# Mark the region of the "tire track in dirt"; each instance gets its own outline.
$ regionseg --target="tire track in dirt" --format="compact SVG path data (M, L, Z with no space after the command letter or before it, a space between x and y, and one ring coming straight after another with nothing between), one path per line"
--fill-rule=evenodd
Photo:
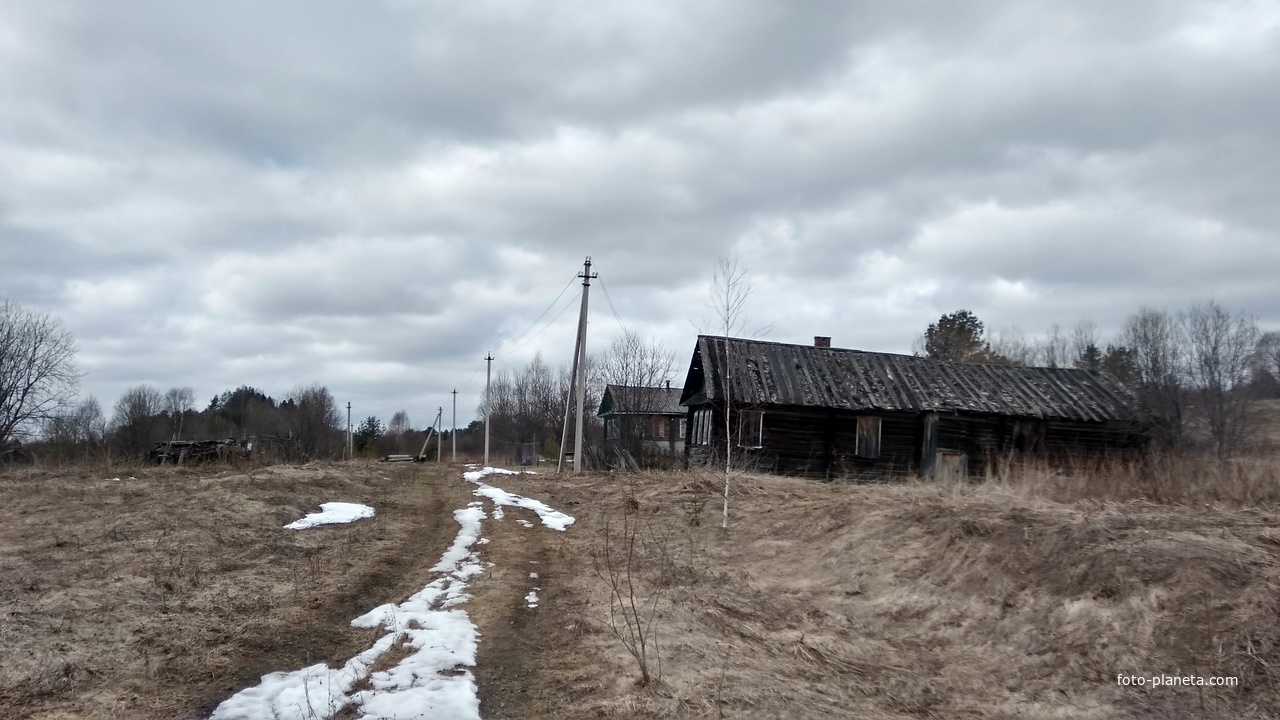
M547 600L554 595L553 552L548 546L560 534L542 527L533 511L504 507L505 519L485 521L485 536L489 541L482 549L482 560L494 565L472 585L473 597L466 607L481 633L475 672L483 717L489 720L527 717L527 707L535 688L544 618L548 618ZM529 609L524 598L533 587L539 587L539 608ZM518 523L519 518L535 523L535 527L527 528ZM530 573L538 573L538 579L529 578Z
M470 502L470 488L460 481L453 469L424 468L414 478L397 487L378 503L378 525L374 538L383 541L397 537L396 544L362 560L343 583L324 588L308 599L293 617L293 627L274 632L246 633L240 641L240 672L236 680L209 692L199 706L199 717L207 717L220 702L241 689L255 685L263 674L304 667L323 659L335 664L365 648L370 633L350 626L352 619L385 602L399 601L421 589L435 574L430 569L458 532L452 511Z

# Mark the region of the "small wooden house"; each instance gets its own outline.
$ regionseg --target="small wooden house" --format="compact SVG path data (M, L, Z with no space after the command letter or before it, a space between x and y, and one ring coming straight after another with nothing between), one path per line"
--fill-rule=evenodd
M929 477L983 475L997 458L1035 456L1058 460L1141 446L1145 442L1132 396L1110 376L1084 370L943 362L920 357L830 347L830 338L816 338L813 346L709 336L699 336L679 401L687 410L689 433L685 456L692 467L722 461L727 436L732 440L736 465L760 471L794 475L870 477L917 474ZM726 398L731 402L731 425L726 433L724 412Z
M611 455L615 448L625 449L634 456L653 455L682 456L685 450L686 409L680 405L681 389L668 387L637 387L611 384L605 388L598 414L604 421L606 453Z

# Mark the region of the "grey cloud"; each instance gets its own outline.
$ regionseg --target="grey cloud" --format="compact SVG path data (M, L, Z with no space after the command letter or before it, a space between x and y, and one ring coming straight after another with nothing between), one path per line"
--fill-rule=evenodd
M60 313L81 341L87 388L107 403L127 384L195 385L201 396L248 382L278 395L303 382L325 381L384 419L404 402L420 422L462 375L475 393L477 360L489 349L516 365L541 349L554 365L567 357L576 307L524 346L511 342L552 299L588 254L605 281L593 300L593 344L620 331L602 287L626 325L662 338L685 360L717 252L738 245L757 282L751 324L774 326L773 339L804 342L821 333L867 349L907 351L915 334L940 313L970 306L994 328L1017 325L1029 334L1088 315L1109 329L1140 304L1175 305L1210 296L1280 324L1274 281L1278 213L1272 190L1280 179L1274 80L1280 67L1280 14L1268 7L1193 2L1079 3L1066 7L997 3L706 3L542 4L410 2L193 5L64 1L0 9L0 153L0 294Z

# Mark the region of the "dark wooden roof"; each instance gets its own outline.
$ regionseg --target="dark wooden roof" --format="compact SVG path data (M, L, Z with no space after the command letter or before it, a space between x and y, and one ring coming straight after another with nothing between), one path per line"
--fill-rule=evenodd
M622 414L665 415L684 415L686 410L680 404L681 392L680 388L627 386L610 384L606 386L598 413L599 416Z
M729 393L734 403L755 406L776 405L854 410L968 412L1052 419L1099 421L1130 419L1133 415L1134 399L1118 382L1106 375L1083 370L943 362L921 357L710 336L699 336L680 401L684 406L723 400L726 354L731 363Z

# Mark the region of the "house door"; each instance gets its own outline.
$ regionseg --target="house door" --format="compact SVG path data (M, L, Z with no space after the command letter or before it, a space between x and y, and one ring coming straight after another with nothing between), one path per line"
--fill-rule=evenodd
M937 456L937 478L944 481L959 481L967 479L968 475L967 462L967 454L950 451L938 451Z

